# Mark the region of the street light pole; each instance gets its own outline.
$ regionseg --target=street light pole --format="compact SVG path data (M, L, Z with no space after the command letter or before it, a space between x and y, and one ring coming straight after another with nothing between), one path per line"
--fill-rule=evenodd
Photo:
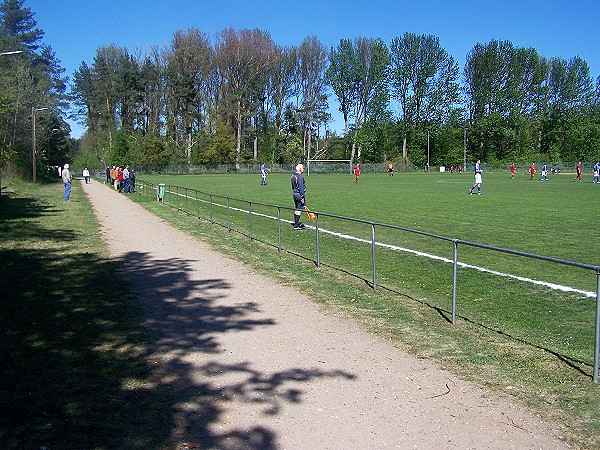
M32 179L34 184L36 181L36 115L36 111L40 111L49 109L46 107L40 108L36 108L32 106Z

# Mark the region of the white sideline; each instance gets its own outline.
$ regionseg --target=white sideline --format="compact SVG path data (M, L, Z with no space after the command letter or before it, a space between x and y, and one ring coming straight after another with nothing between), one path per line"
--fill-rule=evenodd
M565 292L577 293L589 298L596 298L596 292L592 291L587 291L571 287L510 274L488 269L470 264L458 262L458 266L473 269L478 271L516 280L528 283L547 287L553 290ZM412 254L443 262L452 264L453 260L435 255L402 247L381 243L376 241L375 245L380 247ZM342 238L368 244L370 245L371 241L353 236L331 231L320 227L319 232ZM277 217L259 213L251 212L254 215L277 220ZM242 212L248 211L238 208L230 207L231 210ZM213 202L212 205L226 208L228 206ZM210 203L206 200L198 199L199 202ZM185 198L187 195L174 193ZM314 229L315 227L307 225L306 228L310 228ZM187 196L188 199L196 200L197 199Z

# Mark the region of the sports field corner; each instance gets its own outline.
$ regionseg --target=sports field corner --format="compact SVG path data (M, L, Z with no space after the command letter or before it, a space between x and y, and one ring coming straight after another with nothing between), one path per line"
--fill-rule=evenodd
M147 362L151 367L156 386L168 386L171 417L167 417L173 448L286 448L290 449L441 448L537 448L552 449L569 448L558 436L559 428L543 421L507 396L488 392L437 367L433 362L416 359L381 339L370 334L348 318L326 312L301 293L258 274L238 262L212 251L207 245L175 229L119 193L94 180L89 184L80 184L92 203L112 258L127 262L122 271L145 310L144 329L151 352Z

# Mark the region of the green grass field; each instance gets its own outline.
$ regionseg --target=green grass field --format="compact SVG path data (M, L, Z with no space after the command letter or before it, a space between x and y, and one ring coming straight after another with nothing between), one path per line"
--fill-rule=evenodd
M550 181L529 180L529 175L517 174L513 181L507 173L484 173L483 193L482 197L466 195L473 182L473 174L428 173L398 173L393 177L383 174L363 174L357 185L352 175L328 175L318 174L306 177L308 206L312 209L332 214L397 225L460 239L594 264L600 264L600 255L594 250L597 239L598 200L600 196L600 185L592 184L590 179L583 183L573 182L571 174L550 175ZM144 180L182 186L210 193L284 206L292 206L289 174L270 174L267 186L259 186L260 177L253 175L214 175L166 177L142 176Z
M513 181L507 173L485 173L482 196L466 194L473 181L472 174L428 173L400 173L391 178L386 174L364 174L357 185L352 175L314 175L307 178L307 200L311 209L331 214L390 224L439 235L594 265L600 265L600 254L594 250L598 241L597 225L600 185L574 182L570 173L551 176L550 181L529 180L529 175L518 175ZM161 177L142 177L152 183L162 182L204 192L287 207L292 206L288 174L271 174L267 186L259 186L259 177L247 175L216 175ZM504 269L522 270L521 275L542 279L546 275L549 281L571 285L589 291L595 290L594 274L562 266L542 265L542 274L530 268L539 266L530 260L522 261L495 253L476 251L466 248L460 250L461 260L487 267L506 261L509 266ZM452 257L452 245L438 240L419 238L414 234L378 229L377 240L389 241L391 245L402 245L446 257ZM323 216L319 222L322 228L371 239L370 228ZM254 205L254 210L276 217L276 210ZM230 206L248 210L248 203L231 202ZM283 220L291 221L292 211L281 210ZM248 226L243 215L239 226ZM216 198L214 202L224 204L224 200ZM176 203L175 196L167 200ZM195 207L190 203L191 214Z

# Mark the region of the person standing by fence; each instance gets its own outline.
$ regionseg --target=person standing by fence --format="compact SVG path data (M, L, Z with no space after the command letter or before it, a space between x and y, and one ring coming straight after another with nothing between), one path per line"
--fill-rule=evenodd
M303 176L304 168L303 164L299 164L295 167L296 171L291 177L291 183L295 207L293 229L301 229L306 228L304 224L300 222L301 215L306 205L305 193L306 189L305 181Z

